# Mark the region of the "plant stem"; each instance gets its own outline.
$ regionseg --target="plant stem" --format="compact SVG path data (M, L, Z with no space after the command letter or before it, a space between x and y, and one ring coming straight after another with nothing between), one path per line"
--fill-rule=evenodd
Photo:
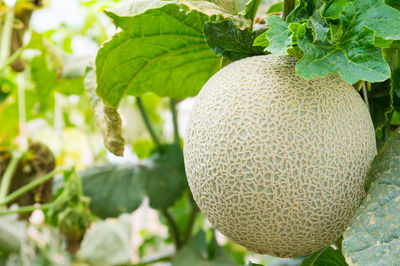
M0 216L2 216L14 214L28 213L38 209L43 210L50 208L53 203L49 203L41 205L24 206L17 209L13 210L0 211Z
M370 108L368 98L367 89L365 83L363 83L362 87L363 97L364 95L364 100L369 112L370 112Z
M357 92L359 92L362 88L362 87L365 82L366 81L361 80L357 82L356 87Z
M163 210L162 213L166 219L169 225L171 230L172 238L174 242L176 250L177 251L180 249L181 245L180 240L180 236L178 228L172 216L167 210Z
M20 47L16 52L7 58L5 60L0 66L0 73L9 65L11 64L18 59L21 55L25 48L26 47Z
M23 186L12 193L2 200L0 202L0 207L12 202L22 195L35 188L41 184L49 180L55 176L55 175L64 171L66 170L64 169L57 169L37 179L36 179L29 183Z
M10 53L11 41L12 32L14 17L14 9L12 8L7 14L4 23L1 34L0 43L0 66L2 66L7 59Z
M178 124L177 111L177 102L175 99L171 99L170 102L170 106L172 115L174 132L174 141L176 145L180 148L180 140Z
M188 223L186 229L184 237L183 244L184 245L189 241L192 233L194 224L196 220L198 212L198 208L192 196L190 196L191 198L191 207L192 207Z
M146 127L148 130L157 148L160 152L162 151L162 147L160 142L153 128L149 118L145 109L142 102L140 97L136 97L136 101L140 112Z
M17 77L18 91L18 104L19 126L19 133L18 140L20 147L24 150L28 149L28 135L26 123L26 112L25 91L25 77L21 74L20 73Z
M4 200L7 196L11 184L12 178L14 174L20 160L23 154L19 152L15 152L12 156L10 163L9 163L5 172L1 180L0 189L0 202ZM3 205L5 204L0 204L0 208Z
M287 17L290 13L295 7L295 0L284 0L283 5L282 19L285 20L286 20Z

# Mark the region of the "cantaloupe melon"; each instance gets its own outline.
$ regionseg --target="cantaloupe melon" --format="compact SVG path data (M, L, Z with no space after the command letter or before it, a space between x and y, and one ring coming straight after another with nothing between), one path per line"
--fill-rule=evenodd
M184 148L185 165L189 184L195 200L202 212L214 226L228 238L254 252L282 257L292 257L308 254L332 243L339 238L357 209L364 194L363 185L366 172L376 153L375 134L371 118L365 104L353 87L336 75L307 80L295 75L295 59L268 55L246 58L232 63L215 74L205 85L197 97L188 125Z

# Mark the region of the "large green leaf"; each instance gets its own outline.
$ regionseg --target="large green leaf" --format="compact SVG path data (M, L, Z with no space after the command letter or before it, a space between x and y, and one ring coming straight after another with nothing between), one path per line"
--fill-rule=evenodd
M344 80L350 83L354 83L360 80L367 80L372 82L383 81L389 77L390 73L390 68L384 59L380 48L377 48L372 44L374 40L374 32L368 28L364 28L361 32L348 31L341 41L334 45L313 43L309 38L304 38L299 41L299 47L304 53L304 57L300 59L296 65L296 73L305 78L312 78L324 76L330 73L339 73Z
M164 210L173 205L182 195L184 191L188 188L184 165L182 150L175 145L165 145L162 154L158 153L151 157L147 168L143 168L143 182L146 193L150 200L150 206L155 209Z
M123 215L115 221L107 220L109 221L99 221L93 224L93 229L88 231L83 240L78 256L88 262L92 265L116 265L129 264L132 256L132 248L130 235L131 231L130 215Z
M324 250L316 252L309 257L304 260L301 264L301 266L328 266L326 265L333 266L346 266L348 265L345 260L345 259L340 250L336 250L331 247L328 247L324 249Z
M370 110L371 117L375 128L377 130L383 127L388 120L389 116L393 109L393 101L392 97L390 79L384 82L374 83L371 86L371 91L368 91L368 99Z
M102 218L112 217L116 217L123 213L130 213L138 208L140 205L144 196L141 182L140 167L133 165L115 165L109 164L101 166L89 168L81 172L84 195L90 197L90 208L93 213Z
M368 173L368 179L371 183L367 195L355 216L344 234L343 251L347 261L352 265L368 265L372 266L391 265L398 265L400 254L400 151L400 132L398 129L388 141L374 160Z
M191 10L186 6L175 1L166 1L152 0L147 4L159 7L145 10L136 5L143 5L143 1L132 1L117 11L107 11L106 13L122 31L114 36L112 40L105 43L99 51L96 59L98 88L97 93L102 97L106 104L116 107L125 94L136 95L151 91L161 96L166 96L176 98L183 98L196 95L204 84L220 67L220 59L208 47L203 36L203 24L209 20L208 16L195 10Z
M305 78L312 78L324 76L330 73L339 73L348 83L353 83L359 80L365 80L373 82L383 81L390 77L390 69L383 57L381 47L387 47L394 40L400 39L400 12L384 3L383 0L353 0L319 1L303 0L287 19L288 23L278 18L267 18L271 28L268 34L269 45L268 50L277 55L289 54L289 50L296 45L291 41L291 35L296 31L290 30L292 23L307 23L307 34L297 39L298 47L305 53L291 53L300 59L296 65L296 73Z
M220 22L209 22L205 24L204 29L205 38L207 43L212 50L218 55L222 55L233 61L252 56L256 55L260 55L264 54L262 47L256 47L252 45L257 36L256 32L251 32L248 28L243 30L239 28L230 20L225 20Z

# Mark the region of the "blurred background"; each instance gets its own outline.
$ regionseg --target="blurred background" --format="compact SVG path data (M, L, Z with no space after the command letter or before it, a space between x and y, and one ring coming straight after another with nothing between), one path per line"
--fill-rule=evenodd
M73 165L75 171L56 176L52 183L46 183L20 201L13 201L9 206L7 215L0 213L0 265L146 265L150 262L154 265L246 265L249 261L266 265L299 265L302 259L281 259L253 254L244 248L233 243L217 232L198 211L188 190L184 189L176 193L168 186L161 186L157 192L141 193L129 179L132 173L139 173L141 168L156 163L169 165L172 158L154 158L153 153L156 147L142 118L140 106L144 108L156 134L163 143L172 143L174 139L174 119L169 100L150 93L142 95L139 109L136 97L125 97L120 105L119 111L122 122L122 135L125 140L124 157L115 156L105 149L101 132L96 124L90 97L85 93L84 82L85 68L95 60L98 48L118 31L107 16L103 13L104 9L118 6L122 0L52 0L48 1L18 1L15 16L19 19L13 27L18 30L13 36L20 47L10 48L17 53L23 44L24 50L20 59L14 61L9 69L0 69L0 174L4 174L17 146L28 146L31 153L23 156L17 168L20 184L11 184L12 191L32 181L32 176L42 176L37 173L51 173L55 169L67 169ZM187 99L177 104L177 121L179 134L183 139L186 125L194 99ZM15 207L46 202L46 197L55 199L58 205L46 211L36 210L24 214L11 212ZM153 198L170 193L174 199L167 211L152 204ZM190 235L182 238L183 242L193 243L193 247L180 249L177 256L181 259L172 259L177 248L175 231ZM16 4L15 0L1 1L1 18L5 21L8 8ZM264 0L259 10L261 16L277 1ZM207 252L208 264L203 261L201 252ZM227 259L222 259L216 255L221 249ZM107 208L107 202L119 204ZM192 248L202 242L203 248ZM74 179L76 172L83 180ZM170 217L175 221L171 225ZM114 208L122 205L122 209Z

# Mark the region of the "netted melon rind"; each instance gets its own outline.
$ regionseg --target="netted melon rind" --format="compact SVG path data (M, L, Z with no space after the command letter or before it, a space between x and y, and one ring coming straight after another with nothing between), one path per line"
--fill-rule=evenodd
M222 69L207 82L197 97L188 125L184 148L185 166L189 184L194 197L201 211L218 230L235 242L254 252L282 257L291 257L305 255L332 243L343 233L350 219L355 213L364 194L363 185L365 173L376 153L374 128L368 111L362 99L352 87L336 75L306 81L294 74L294 59L269 55L246 58L235 62Z

